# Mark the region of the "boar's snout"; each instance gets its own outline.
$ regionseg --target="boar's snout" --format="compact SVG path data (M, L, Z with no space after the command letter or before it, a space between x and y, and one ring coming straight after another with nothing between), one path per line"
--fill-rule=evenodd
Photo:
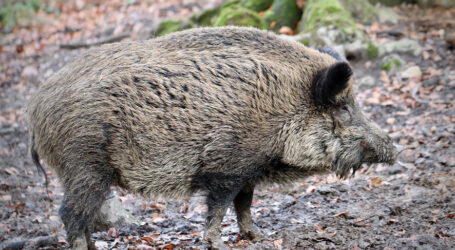
M397 144L393 143L392 139L381 130L374 122L370 121L369 126L371 135L366 137L369 139L360 141L360 144L364 150L363 158L363 162L370 163L386 163L392 166L396 161L398 156L404 148Z

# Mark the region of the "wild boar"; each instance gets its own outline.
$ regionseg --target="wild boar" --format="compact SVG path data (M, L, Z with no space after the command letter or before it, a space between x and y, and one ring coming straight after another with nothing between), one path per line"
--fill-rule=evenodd
M261 183L286 183L311 175L333 171L343 178L358 169L362 163L394 163L397 153L390 138L373 122L363 114L354 98L351 66L336 56L314 50L296 42L283 39L272 33L251 28L225 27L193 29L146 41L115 43L88 50L83 56L64 67L44 83L30 101L28 110L32 144L32 157L38 165L40 157L55 170L66 192L59 212L70 243L74 248L83 249L89 247L94 218L113 185L144 196L186 197L198 191L205 193L208 210L204 237L212 248L224 248L220 236L220 225L229 205L233 202L241 233L250 239L260 238L262 234L254 227L250 211L254 188Z

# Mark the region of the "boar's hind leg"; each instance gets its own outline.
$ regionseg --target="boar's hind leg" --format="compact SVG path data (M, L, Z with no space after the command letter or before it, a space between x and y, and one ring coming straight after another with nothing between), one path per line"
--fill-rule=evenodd
M251 207L254 189L254 185L247 185L238 193L234 200L234 206L237 216L237 220L241 234L245 237L251 240L258 240L263 238L263 235L259 231L254 225L251 215L250 207Z
M106 166L98 166L101 164L87 164L67 166L64 174L61 178L64 186L65 192L63 201L59 211L60 216L64 224L67 235L68 241L72 246L73 249L94 249L94 245L90 240L90 236L93 229L93 223L95 216L109 193L113 175Z

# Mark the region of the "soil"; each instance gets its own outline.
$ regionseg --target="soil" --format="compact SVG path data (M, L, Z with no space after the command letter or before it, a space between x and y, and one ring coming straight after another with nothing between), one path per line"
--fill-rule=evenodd
M250 242L239 236L234 213L231 208L223 222L222 238L229 248L237 249L455 249L455 95L455 53L439 34L439 29L455 29L454 25L437 18L446 14L448 10L437 9L421 10L411 6L405 6L397 10L403 17L399 24L373 25L367 29L374 36L375 29L388 30L400 30L407 36L419 40L424 49L422 56L414 57L403 55L408 66L417 65L423 73L422 77L410 79L400 79L399 74L380 72L381 58L368 61L353 62L357 79L370 75L376 79L375 84L358 90L358 98L366 113L393 137L395 141L408 148L400 157L400 162L392 166L378 165L365 167L353 177L341 181L333 175L311 177L286 187L263 187L255 193L252 211L257 227L265 234L265 239L258 242ZM2 63L8 60L8 81L3 81L0 86L0 243L0 249L10 243L42 236L56 235L58 240L47 244L35 245L45 249L67 248L63 226L58 216L58 208L62 198L62 190L54 174L45 166L49 181L49 200L45 189L43 176L32 163L28 151L28 133L24 119L25 105L29 97L44 79L84 50L64 50L53 48L43 50L34 56L26 57L7 52L1 54ZM201 195L184 201L172 200L153 200L136 197L121 190L117 190L124 206L141 221L141 225L131 225L93 234L92 238L99 249L154 248L171 249L176 248L205 249L202 239L205 207ZM379 42L390 42L397 38L376 36ZM27 66L35 67L24 73Z

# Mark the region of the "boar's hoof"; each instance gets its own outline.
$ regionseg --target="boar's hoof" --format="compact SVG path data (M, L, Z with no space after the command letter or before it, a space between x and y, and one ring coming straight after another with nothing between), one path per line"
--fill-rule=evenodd
M208 245L209 245L208 249L215 250L228 250L228 249L225 245L221 239L221 238L217 237L219 238L213 241L209 240L208 241Z
M96 247L93 241L91 241L89 237L83 236L78 236L80 237L76 237L71 243L71 249L76 250L96 250Z
M74 250L87 250L89 245L86 240L86 238L82 236L83 237L78 237L74 239L71 243L71 248Z
M264 239L264 235L254 226L252 225L248 227L242 229L241 232L242 235L249 240L259 241L263 239Z

